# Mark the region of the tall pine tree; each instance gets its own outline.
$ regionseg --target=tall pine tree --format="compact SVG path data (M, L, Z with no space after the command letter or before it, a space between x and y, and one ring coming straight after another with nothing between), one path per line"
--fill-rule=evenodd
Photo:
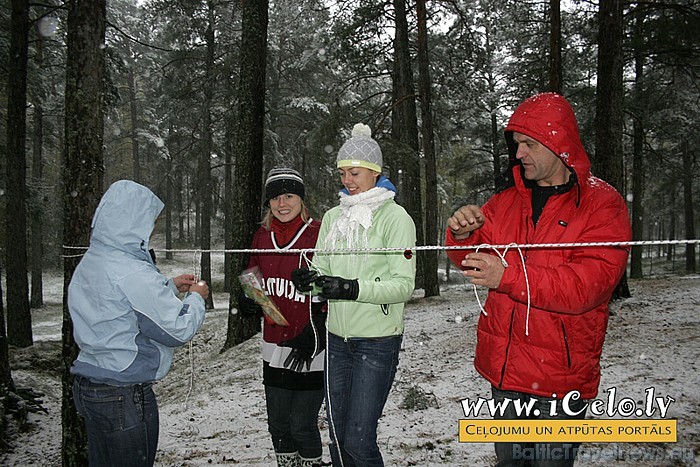
M63 177L64 225L63 242L66 246L83 247L89 243L91 220L103 191L103 150L106 0L75 0L69 4L68 20L65 111L65 148ZM62 421L63 431L61 455L63 465L87 465L86 438L83 424L76 412L72 397L72 386L73 378L69 370L78 353L78 349L73 338L73 327L67 304L67 288L81 256L81 250L65 249L64 276L62 348L63 371L62 384Z

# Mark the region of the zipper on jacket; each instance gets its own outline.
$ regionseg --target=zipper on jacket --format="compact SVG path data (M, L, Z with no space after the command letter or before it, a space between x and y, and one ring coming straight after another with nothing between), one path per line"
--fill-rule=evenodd
M509 349L512 342L512 335L513 325L515 313L515 307L513 307L511 313L511 318L509 328L509 336L508 343L506 347L505 358L501 373L501 378L498 387L502 390L503 381L505 376L506 368L508 360Z
M561 325L563 333L563 339L564 341L567 358L568 367L570 368L571 366L571 357L570 352L567 335L565 327L563 322L562 321Z
M531 243L531 236L530 225L532 221L531 217L526 215L526 219L525 226L526 224L525 243L527 244ZM527 261L529 249L525 249L523 252L524 261Z
M348 341L347 313L345 309L342 314L343 328L343 335L344 343L347 343Z

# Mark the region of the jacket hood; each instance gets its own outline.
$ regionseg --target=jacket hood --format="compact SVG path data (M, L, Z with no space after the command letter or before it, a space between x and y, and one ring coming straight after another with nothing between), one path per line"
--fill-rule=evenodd
M513 132L521 133L535 139L556 154L568 168L574 171L579 182L587 180L590 172L590 161L581 141L576 117L568 101L559 94L549 92L538 94L527 99L517 107L510 119L504 131L509 153L509 166L506 173L502 176L501 183L506 183L510 186L516 180L521 180L521 164L516 158L517 145L513 139ZM515 180L511 179L511 173Z
M163 202L147 188L130 180L121 180L112 184L101 199L93 217L92 226L91 246L96 242L136 255L143 251L148 258L148 244L156 219L164 207Z

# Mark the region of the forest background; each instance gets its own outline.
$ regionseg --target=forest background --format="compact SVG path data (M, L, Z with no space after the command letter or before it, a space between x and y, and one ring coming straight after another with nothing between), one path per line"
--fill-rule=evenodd
M12 0L0 3L1 83L0 204L3 289L0 307L0 376L5 410L22 413L31 394L15 394L7 352L32 345L31 310L43 306L42 272L62 268L66 285L89 239L90 220L101 194L111 182L128 177L150 187L166 204L164 226L165 249L195 251L196 270L216 289L231 292L230 310L234 310L238 275L248 258L229 250L247 248L259 221L263 175L273 166L288 165L301 171L307 183L307 202L316 218L337 203L336 154L355 122L367 122L383 149L386 173L398 188L398 200L417 222L419 245L440 245L446 217L464 202L482 204L493 191L495 177L507 167L507 154L501 130L516 104L536 92L557 91L572 101L595 174L614 185L629 202L635 240L696 239L697 225L699 118L700 6L697 1L624 1L400 0L284 0L276 1L86 0L33 2ZM81 463L84 434L70 401L68 369L76 353L69 316L64 309L63 341L64 387L62 456L64 463ZM630 260L629 277L640 278L655 255L679 261L678 271L694 272L697 267L696 242L633 247ZM418 287L426 297L439 294L438 263L446 259L434 250L419 253ZM224 351L250 338L259 330L230 312ZM226 249L224 271L211 271L211 255ZM619 294L630 293L622 282Z

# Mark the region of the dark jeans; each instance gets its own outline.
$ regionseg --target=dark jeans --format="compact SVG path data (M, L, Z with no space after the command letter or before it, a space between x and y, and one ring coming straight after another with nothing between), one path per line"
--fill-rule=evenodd
M334 467L341 465L336 441L340 446L344 467L361 466L383 466L383 459L377 444L377 426L394 379L396 372L402 336L393 336L377 338L353 338L346 341L342 338L329 333L327 348L328 356L326 371L327 385L326 403L328 414L330 433L330 451Z
M265 386L268 421L268 427L276 453L291 453L298 452L301 457L309 459L322 457L322 444L318 424L318 415L323 399L323 390L291 390L269 386Z
M78 413L84 418L87 432L89 464L96 467L111 466L130 466L137 467L154 465L159 433L159 419L157 402L151 384L141 384L120 387L95 383L86 378L76 376L73 386L73 398Z
M580 443L494 443L496 455L498 459L497 467L514 466L553 467L573 467ZM557 399L556 408L556 416L550 416L550 401L555 399L511 391L503 391L492 386L492 395L496 402L502 401L507 398L513 400L519 400L526 402L533 398L537 400L533 407L541 412L539 416L531 415L527 417L525 415L517 416L514 406L510 403L502 416L498 413L493 419L537 419L541 420L550 419L585 419L585 409L581 414L574 416L566 414L562 408L562 401ZM569 402L569 408L574 412L579 412L588 401L580 400Z

